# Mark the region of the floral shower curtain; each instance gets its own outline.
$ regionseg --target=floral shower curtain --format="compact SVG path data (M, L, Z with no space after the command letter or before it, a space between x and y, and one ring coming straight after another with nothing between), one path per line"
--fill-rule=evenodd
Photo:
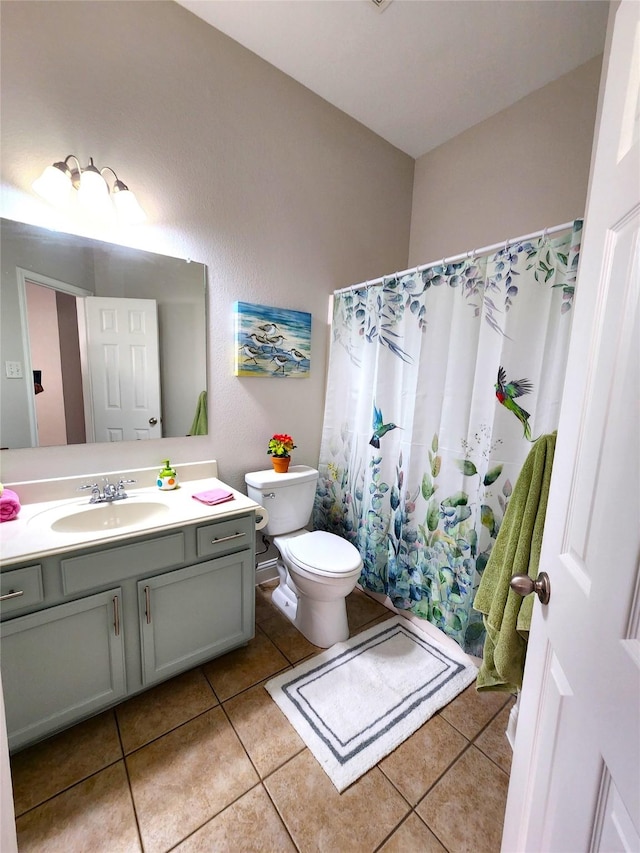
M367 589L388 595L394 605L429 620L472 654L481 654L484 637L482 617L471 605L521 467L536 438L557 428L566 364L582 224L579 220L563 235L510 244L496 253L385 278L381 283L336 293L318 486L314 509L314 527L339 534L357 546L364 563L360 583Z

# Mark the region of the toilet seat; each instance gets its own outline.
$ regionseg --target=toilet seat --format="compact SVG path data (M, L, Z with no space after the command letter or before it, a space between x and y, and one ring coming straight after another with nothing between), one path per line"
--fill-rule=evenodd
M311 573L328 577L349 575L360 571L362 562L359 552L352 544L338 536L324 531L315 531L292 537L287 543L287 548L292 559L302 568Z

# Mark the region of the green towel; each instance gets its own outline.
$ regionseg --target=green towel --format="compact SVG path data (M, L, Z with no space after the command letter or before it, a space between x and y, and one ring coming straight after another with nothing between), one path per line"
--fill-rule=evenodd
M207 391L202 391L199 396L197 403L196 411L192 425L188 435L208 435L207 395Z
M523 598L508 587L513 574L528 574L534 581L537 577L556 438L555 433L537 439L530 452L518 477L501 526L480 583L474 603L474 608L484 614L483 620L487 632L484 646L483 659L477 679L477 689L516 692L521 689L526 651L533 606L533 594Z

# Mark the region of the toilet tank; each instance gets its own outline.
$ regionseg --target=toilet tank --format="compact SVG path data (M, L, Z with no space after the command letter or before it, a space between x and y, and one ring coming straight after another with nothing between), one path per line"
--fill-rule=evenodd
M266 508L270 519L263 532L269 535L279 535L304 528L311 517L319 471L307 466L297 465L290 467L286 474L277 474L271 469L247 473L245 477L248 497Z

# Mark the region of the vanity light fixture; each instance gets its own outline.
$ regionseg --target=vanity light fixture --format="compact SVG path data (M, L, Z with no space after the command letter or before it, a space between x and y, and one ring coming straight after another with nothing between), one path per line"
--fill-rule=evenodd
M34 190L42 197L54 206L65 207L71 202L73 190L77 191L78 203L88 212L103 219L112 219L115 213L122 224L139 224L147 218L134 194L118 177L114 169L109 166L98 169L90 156L88 166L82 168L76 155L69 155L63 160L46 167L42 174L32 185ZM110 188L104 172L110 172L115 180ZM72 169L69 164L70 159L76 162Z

